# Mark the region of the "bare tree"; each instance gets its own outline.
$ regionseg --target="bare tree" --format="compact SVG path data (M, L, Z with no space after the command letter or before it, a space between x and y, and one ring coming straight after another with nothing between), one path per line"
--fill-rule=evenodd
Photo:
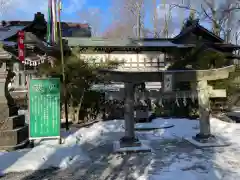
M133 32L134 32L136 37L142 37L142 31L144 28L144 0L122 0L123 2L123 7L125 10L126 15L128 15L128 20L131 25L133 28Z
M153 37L158 38L162 37L162 36L166 37L168 33L168 21L167 16L168 16L166 12L166 7L165 1L163 4L159 4L158 5L157 0L153 0L152 3L152 13L153 11L152 17L153 27L153 31L149 30L148 29L148 33L153 34ZM163 18L160 17L160 14L164 15L163 16Z
M157 5L157 1L155 0L153 0L153 12L152 10L153 14L153 19L152 17L153 22L154 30L153 29L154 37L157 37L155 38L159 37L159 31L160 33L158 19Z
M125 23L117 23L115 22L110 25L112 26L109 26L103 34L103 37L110 38L120 38L133 37L132 28L132 27Z
M175 23L178 22L179 22L179 20L173 19L172 16L172 10L168 0L163 0L159 2L156 0L152 0L152 1L148 3L151 3L150 8L151 6L150 12L152 12L151 15L151 20L150 20L153 24L153 29L148 29L148 34L150 34L154 37L166 37L164 38L170 37L172 36L176 28L179 27L179 23ZM179 17L178 15L177 19Z
M118 37L143 37L144 35L144 0L115 0L112 8L114 20L113 25L112 23L109 30L108 31L108 35L110 30L113 31L114 29L118 31L116 28L113 28L114 24L121 28L121 30L125 30L121 32L123 34L115 33L110 33L113 34L118 35Z
M170 27L171 17L170 7L168 6L163 8L162 4L158 4L156 0L149 1L145 0L125 0L119 1L115 0L114 9L115 19L114 24L122 30L122 34L115 28L110 27L105 35L114 34L119 36L117 37L143 37L147 36L156 37L168 37ZM145 11L152 12L150 23L151 21L153 24L153 29L149 28L150 27L146 28L144 24L145 15ZM115 32L111 32L114 30L120 33ZM162 10L164 15L162 17Z
M3 15L6 11L8 9L7 6L9 6L12 2L12 0L0 0L0 15Z
M165 10L164 21L164 28L162 33L163 37L168 38L170 33L172 32L170 32L171 28L170 24L171 22L171 10L169 5L167 8L165 3L164 8L168 9L167 10L166 12Z
M176 4L172 3L170 8L180 8L194 11L199 19L203 21L207 21L211 23L212 25L212 30L215 34L220 36L221 35L225 40L229 42L231 38L231 34L237 28L234 25L238 24L237 12L240 10L240 1L238 0L221 0L223 1L215 0L204 0L198 1L188 0L183 2L183 4Z

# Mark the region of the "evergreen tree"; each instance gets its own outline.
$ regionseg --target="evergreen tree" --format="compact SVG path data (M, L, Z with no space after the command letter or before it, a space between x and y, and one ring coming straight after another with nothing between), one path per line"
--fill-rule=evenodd
M65 56L65 71L67 91L67 96L70 108L70 111L72 111L72 118L76 120L77 124L80 116L80 112L86 115L90 115L88 113L96 113L94 112L87 112L89 108L95 111L98 104L97 103L100 98L100 94L96 92L91 91L91 86L102 81L103 76L98 74L98 69L106 68L111 69L115 68L119 65L118 61L109 60L100 64L96 63L95 59L87 59L79 58L79 48L74 48L70 56ZM47 62L39 66L39 74L41 75L53 77L62 77L62 65L61 60L57 59L52 66Z

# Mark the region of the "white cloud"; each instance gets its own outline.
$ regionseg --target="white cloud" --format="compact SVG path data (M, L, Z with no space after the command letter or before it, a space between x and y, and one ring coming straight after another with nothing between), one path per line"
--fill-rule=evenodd
M5 20L31 20L34 18L34 14L37 12L41 12L45 14L45 17L47 17L48 1L49 0L0 0L0 19ZM85 0L62 0L63 4L63 8L65 13L72 13L78 11L82 6L85 2Z
M65 12L70 14L75 12L81 9L84 4L85 4L86 0L67 0L69 5L67 6L66 4ZM63 7L64 9L64 5L63 3Z
M178 22L181 18L182 19L186 18L186 16L189 12L188 10L181 8L173 8L175 4L180 5L182 4L180 0L171 0L166 2L169 2L165 4L162 3L158 4L157 10L158 14L158 18L160 19L164 19L166 14L168 17L170 13L171 18L174 19L178 19Z
M167 4L159 3L157 7L158 19L159 19L158 24L160 29L165 26L165 18L167 18L169 23L168 25L169 35L171 34L173 36L179 33L179 32L184 20L189 12L184 9L178 8L172 8L171 4L176 4L178 3L176 2L180 0L172 0L167 2L165 3ZM181 3L179 2L178 2L179 5Z
M3 3L3 1L7 1L9 2L1 6L1 19L6 20L32 20L34 17L34 13L39 12L41 12L45 14L45 15L47 14L48 0L1 0Z

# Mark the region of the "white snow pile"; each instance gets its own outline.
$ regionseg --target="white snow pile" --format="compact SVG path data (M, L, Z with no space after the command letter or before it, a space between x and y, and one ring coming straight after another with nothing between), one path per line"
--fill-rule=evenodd
M151 162L145 169L144 173L140 174L136 172L133 174L136 179L143 180L174 180L180 178L188 180L218 180L223 179L227 180L240 179L240 124L234 124L223 122L217 119L211 118L211 129L213 134L221 138L223 138L233 143L230 147L213 148L203 149L196 149L191 153L180 151L176 153L171 153L160 161L155 159L155 152L153 152ZM112 142L121 138L124 134L124 120L111 120L113 121L99 122L88 128L73 129L68 133L61 133L64 138L64 144L58 145L58 140L48 140L40 142L35 148L16 151L14 152L4 152L0 154L0 172L4 173L11 172L19 172L29 170L35 170L53 167L65 168L90 161L88 154L84 149L85 144L90 144L94 148L108 142ZM139 131L135 133L140 139L147 140L153 140L180 139L187 137L195 136L199 131L199 123L197 120L177 119L156 119L151 123L154 125L160 126L164 124L173 124L174 127L166 129L161 129L149 131ZM157 166L160 167L154 174L150 170ZM167 165L157 165L163 162Z
M67 134L63 129L61 133L64 140L64 144L59 145L57 140L45 140L40 142L36 140L36 146L32 149L28 149L20 150L12 152L0 152L0 172L3 173L16 172L20 172L29 170L33 170L46 169L51 167L66 168L70 167L71 165L83 163L90 161L88 154L82 150L81 145L85 143L90 143L96 146L101 145L101 142L107 138L103 133L113 132L124 132L122 121L114 120L115 121L101 122L95 124L90 128L82 128L78 130L74 128L69 132ZM121 137L122 133L121 134L119 137Z
M38 145L32 149L26 149L13 152L4 152L0 154L0 172L4 173L13 172L19 172L23 171L32 170L46 169L51 167L66 168L77 163L83 163L90 160L86 153L84 153L79 145L75 144L66 143L62 145L58 144L57 140L48 140L42 142Z
M135 173L135 178L141 180L173 180L181 178L188 180L233 180L240 179L240 124L228 123L212 118L211 121L211 129L212 133L216 136L232 143L232 145L228 147L221 147L201 149L196 149L193 151L182 152L181 149L175 153L169 153L169 156L163 158L159 163L159 158L157 161L153 155L151 162L143 174L139 174ZM176 125L172 128L158 131L158 133L148 133L148 139L156 139L179 138L187 137L196 135L199 131L198 126L198 121L188 121L183 119L179 120L169 119L168 122ZM150 172L157 166L161 168L153 173ZM167 164L165 166L160 163ZM158 123L162 123L159 120ZM156 123L157 119L154 123Z

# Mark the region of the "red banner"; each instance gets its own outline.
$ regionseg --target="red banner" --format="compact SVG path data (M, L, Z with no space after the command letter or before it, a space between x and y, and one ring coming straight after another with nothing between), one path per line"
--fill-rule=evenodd
M25 36L24 31L19 31L18 34L18 57L21 62L24 62L25 58L25 49L24 40Z

